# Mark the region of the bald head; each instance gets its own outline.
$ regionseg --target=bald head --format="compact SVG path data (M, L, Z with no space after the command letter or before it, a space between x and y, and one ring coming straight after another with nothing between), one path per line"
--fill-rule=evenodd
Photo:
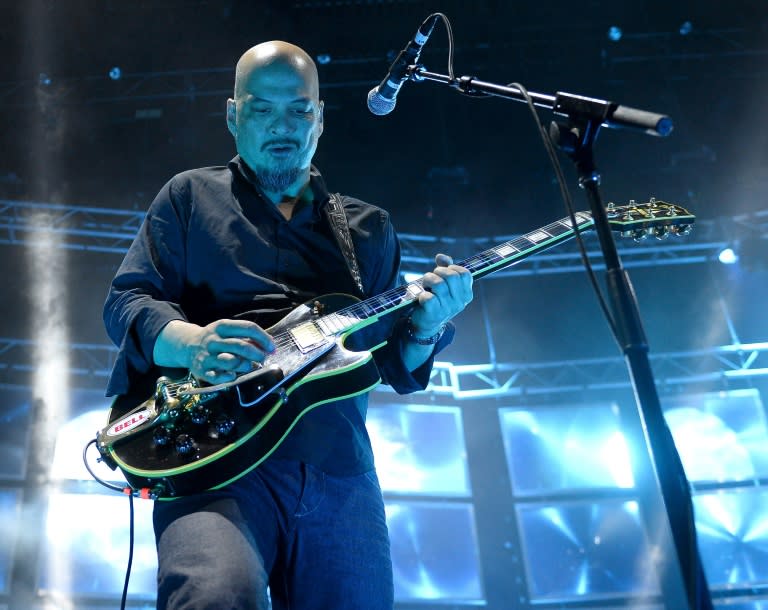
M245 52L240 58L236 67L234 94L235 99L240 98L248 87L248 83L254 73L267 68L284 67L302 76L315 99L319 99L319 82L316 64L310 56L300 47L284 41L270 41L256 45Z
M239 155L254 172L264 192L274 201L281 201L283 197L296 195L309 183L310 164L323 130L323 104L319 97L318 71L314 62L304 50L288 42L271 41L254 46L243 54L237 64L233 99L227 100L227 126L234 137Z

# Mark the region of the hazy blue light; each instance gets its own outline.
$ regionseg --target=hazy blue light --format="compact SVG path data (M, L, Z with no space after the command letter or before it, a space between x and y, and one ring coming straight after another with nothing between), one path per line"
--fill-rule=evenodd
M317 55L316 59L318 64L323 65L329 64L332 60L331 55L326 53L322 54Z
M427 502L387 502L386 507L387 522L390 534L396 601L436 600L477 603L484 599L479 574L479 559L474 521L473 506L466 504Z
M737 262L739 258L736 252L731 248L725 248L719 253L718 258L719 261L724 264L733 264Z
M621 28L617 26L611 26L608 31L608 39L615 42L620 40L623 36L623 32Z
M526 570L532 601L570 601L601 597L612 594L652 593L658 589L650 552L639 520L637 503L633 501L615 500L602 500L598 502L583 501L517 506L517 513L521 528Z
M120 67L116 66L115 66L110 69L108 74L110 79L115 80L119 80L122 76L122 72Z
M700 551L708 582L712 588L741 586L766 582L768 578L768 505L768 494L764 487L744 490L731 490L694 496L694 502L697 532Z
M584 489L621 488L628 489L634 486L628 442L620 428L617 406L608 404L597 405L568 405L544 408L505 408L500 410L501 428L514 495L526 495Z
M681 25L679 29L680 34L684 36L690 34L693 28L691 21L686 21L681 24Z
M461 414L459 407L445 407L429 405L387 405L370 407L366 424L374 451L380 483L385 492L404 494L428 494L444 496L470 496L470 487Z

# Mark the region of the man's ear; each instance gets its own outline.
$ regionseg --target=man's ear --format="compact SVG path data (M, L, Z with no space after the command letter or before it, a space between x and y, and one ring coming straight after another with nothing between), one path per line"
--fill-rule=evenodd
M318 136L322 134L324 126L324 104L322 100L320 100L319 105L319 121L318 119L319 131Z
M227 100L226 117L227 125L228 129L233 136L236 137L237 130L236 125L236 103L234 99L231 98Z

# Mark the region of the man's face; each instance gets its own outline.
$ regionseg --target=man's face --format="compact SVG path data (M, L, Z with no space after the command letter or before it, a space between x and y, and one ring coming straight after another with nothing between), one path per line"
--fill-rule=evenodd
M309 72L299 70L290 64L281 61L254 68L244 79L235 100L228 100L228 125L235 138L238 153L257 176L263 188L275 192L280 192L293 185L300 179L304 180L323 128L322 105L318 98L317 82Z

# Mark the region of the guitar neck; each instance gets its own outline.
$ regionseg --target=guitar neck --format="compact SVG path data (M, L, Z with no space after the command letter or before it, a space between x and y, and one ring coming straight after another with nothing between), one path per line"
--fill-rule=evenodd
M556 222L493 247L457 263L470 271L475 280L522 261L531 256L555 246L574 237L577 230L582 231L593 225L592 215L586 212L575 213L576 223L576 230L569 216ZM412 305L424 290L421 279L402 285L338 311L321 317L316 321L326 334L339 334L348 330L368 324L382 316L397 310Z

